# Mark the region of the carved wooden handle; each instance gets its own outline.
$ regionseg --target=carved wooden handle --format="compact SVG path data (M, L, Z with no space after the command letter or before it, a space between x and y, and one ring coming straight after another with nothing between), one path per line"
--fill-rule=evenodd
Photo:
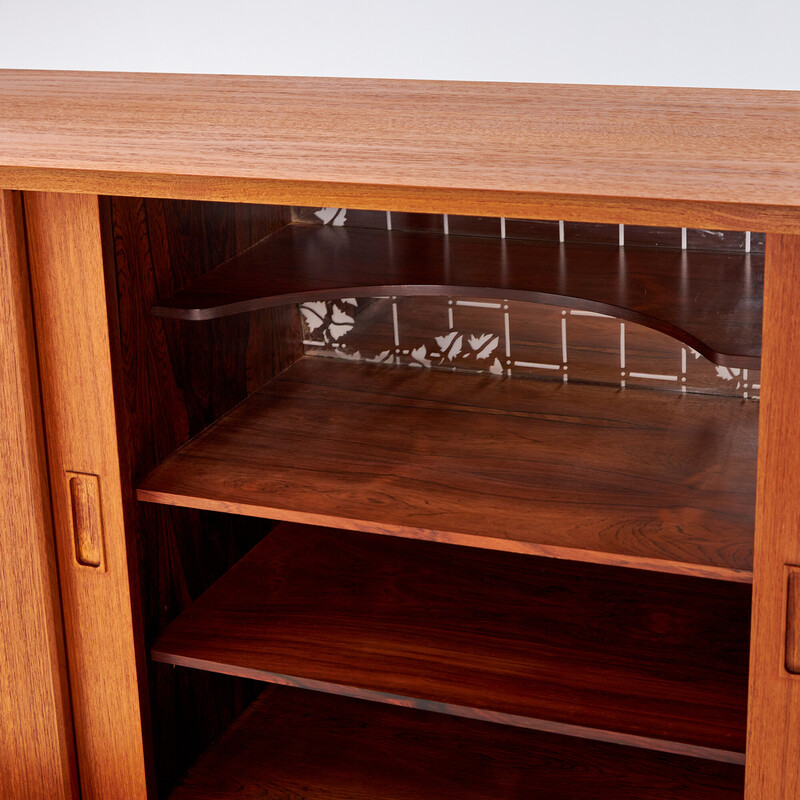
M785 668L788 672L794 674L800 674L800 567L794 566L788 566L787 604Z
M79 565L99 569L105 572L103 537L102 514L100 500L99 478L95 475L67 471L71 502L73 535L75 559Z

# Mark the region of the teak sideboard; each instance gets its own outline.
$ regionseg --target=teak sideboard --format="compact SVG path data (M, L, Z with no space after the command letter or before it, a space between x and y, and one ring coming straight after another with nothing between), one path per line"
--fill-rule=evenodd
M4 799L273 798L344 800L581 798L797 800L800 783L800 92L292 78L0 71L0 400L3 503L0 512L0 796ZM607 380L577 380L565 332L575 319L618 338ZM553 310L553 358L512 359L508 315L527 307ZM634 370L633 330L674 342L684 362L673 373ZM690 385L695 358L744 390L738 397ZM496 313L500 332L458 336L453 312ZM414 317L422 338L405 346L398 333L398 307ZM599 364L614 348L592 332L580 355ZM441 336L419 315L438 301L449 322ZM343 344L358 320L372 320L373 351L362 326L359 349ZM707 237L736 243L730 251L703 249ZM524 345L537 354L550 346L531 332ZM512 365L550 379L512 377Z

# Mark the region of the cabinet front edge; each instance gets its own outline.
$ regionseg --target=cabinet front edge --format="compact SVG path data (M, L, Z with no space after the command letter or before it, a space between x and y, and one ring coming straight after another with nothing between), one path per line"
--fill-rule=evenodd
M343 207L361 209L533 219L568 220L578 222L648 225L800 234L800 207L713 201L569 194L448 187L412 186L155 173L141 173L0 166L0 187L25 191L104 194L108 195L304 206Z

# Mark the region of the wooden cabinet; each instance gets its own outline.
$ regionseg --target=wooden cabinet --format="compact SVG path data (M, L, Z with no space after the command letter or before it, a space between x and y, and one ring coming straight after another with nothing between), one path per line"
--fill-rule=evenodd
M799 113L792 93L179 76L80 75L0 72L1 141L3 316L4 419L10 523L4 524L0 572L8 698L0 767L5 797L344 798L793 798L798 794L797 601L793 455L798 251ZM398 336L397 298L438 298L500 310L506 333L458 346L497 349L482 372L432 369L432 347L406 358ZM553 306L560 332L572 312L618 323L621 343L589 342L584 352L614 361L615 386L577 379L563 334L554 363L526 363L552 380L512 377L508 303ZM331 358L312 357L298 306L373 297L364 313L389 344L378 359L329 341ZM673 375L638 373L626 364L625 325L671 337L685 362ZM687 352L745 385L741 394L687 391ZM695 247L709 230L743 232L730 249ZM463 354L443 335L436 357L451 368ZM338 307L331 324L351 328L355 319ZM758 402L753 399L747 371L760 370ZM766 255L750 244L766 230ZM26 683L20 664L36 663Z

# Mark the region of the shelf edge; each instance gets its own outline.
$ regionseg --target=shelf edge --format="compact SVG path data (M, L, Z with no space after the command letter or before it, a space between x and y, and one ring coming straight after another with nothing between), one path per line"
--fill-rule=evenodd
M172 654L159 650L157 641L151 650L151 658L160 663L208 671L270 683L433 712L521 728L690 757L739 765L745 765L745 754L740 752L630 734L525 716L487 711L470 707L379 692L350 686L215 662Z
M388 526L367 521L331 516L310 512L226 501L203 497L180 495L138 487L135 494L139 501L210 511L222 512L289 522L297 522L332 528L344 528L349 530L486 549L589 563L749 584L753 582L752 570L740 570L729 567L665 560L649 557L565 547L496 537L412 527Z

